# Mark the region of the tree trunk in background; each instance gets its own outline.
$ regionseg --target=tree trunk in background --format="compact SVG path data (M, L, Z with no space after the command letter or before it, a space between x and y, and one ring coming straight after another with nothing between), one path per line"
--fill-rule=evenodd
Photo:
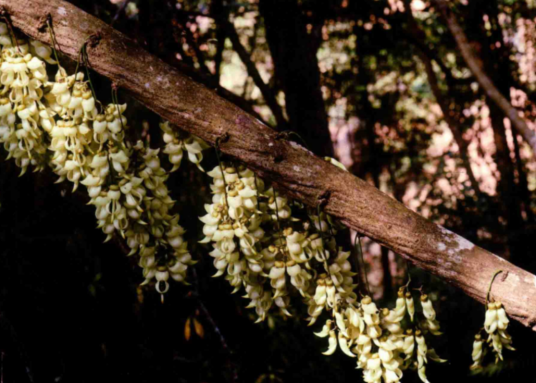
M360 129L355 133L364 128L366 139L366 146L363 147L360 170L362 170L358 176L367 179L367 174L371 174L374 187L381 189L380 178L383 168L383 153L381 145L377 145L376 138L375 124L378 120L377 111L372 105L369 99L368 85L374 83L374 78L370 75L365 66L362 57L362 52L358 51L362 44L362 34L359 27L355 27L357 44L356 61L354 64L358 67L357 82L362 89L361 94L357 101L356 110L358 110L359 124ZM381 263L383 276L382 280L383 288L383 299L390 298L393 290L393 279L390 270L389 249L381 245Z
M425 68L427 79L437 103L440 107L445 121L447 123L456 143L464 167L466 171L477 199L481 199L481 192L479 184L472 169L470 157L468 151L469 144L463 138L463 128L460 123L459 114L449 108L450 103L452 88L451 80L452 76L449 69L441 66L445 76L447 85L447 91L445 96L439 86L438 79L435 73L432 62L432 58L428 55L429 51L425 46L426 36L423 30L419 26L414 17L412 12L410 0L404 0L404 4L406 8L408 33L411 38L411 40L420 52L420 56ZM436 59L438 66L440 60Z
M524 206L522 207L526 213L528 223L534 221L534 215L531 208L531 201L530 192L528 186L527 173L520 154L521 146L523 142L521 137L513 131L515 159L516 159L516 165L518 176L518 188L520 192L520 198L522 199Z
M486 98L486 102L490 110L490 116L493 129L496 148L496 161L500 176L498 187L507 222L508 236L508 245L512 259L522 257L523 248L519 246L517 239L523 229L524 224L522 212L523 206L521 184L516 183L515 175L516 169L511 151L508 145L506 130L504 123L504 114L492 99ZM488 15L491 26L491 35L487 35L485 28L481 23L479 30L482 42L482 57L484 64L484 68L502 95L510 102L510 88L513 84L510 67L509 51L502 44L502 30L498 21L498 5L496 1L487 1L481 1L484 11ZM517 132L512 129L514 140ZM501 46L497 47L496 42L501 42ZM523 175L519 173L519 181Z
M223 61L223 52L225 47L226 33L224 26L218 24L216 34L216 53L214 58L215 64L215 81L219 86L220 82L221 70L221 65ZM226 10L223 4L223 0L213 0L211 3L211 15L218 15L225 20L228 20L228 15Z
M495 159L499 173L500 171L500 179L498 183L498 190L502 201L504 213L508 224L508 231L511 232L519 230L522 224L521 209L519 200L517 195L514 174L514 166L510 154L510 150L508 146L504 121L504 115L492 101L487 98L487 103L490 110L490 116L494 134L494 139L496 148Z
M365 117L365 127L367 132L368 152L366 168L370 169L375 187L380 189L380 176L382 171L381 154L380 156L381 147L376 143L375 122L373 119L374 113L367 96L365 97L364 104L365 104L366 116L370 116L369 118ZM381 261L383 277L382 279L383 289L383 298L385 299L391 297L393 288L392 276L390 270L389 249L381 245ZM365 89L365 92L368 96L368 92Z
M334 151L330 136L326 111L320 86L320 74L316 53L319 45L312 34L308 34L305 17L302 13L297 0L260 0L260 13L264 20L267 39L274 64L276 80L280 83L285 94L286 110L289 120L289 128L300 135L315 154L323 156L333 156ZM321 28L323 23L319 21L312 26L312 30Z
M510 90L513 87L517 87L517 84L513 77L511 69L514 65L517 69L517 63L512 62L511 58L511 50L502 42L503 36L503 30L498 18L498 5L496 0L487 3L490 9L488 13L490 22L492 26L492 45L499 41L501 45L494 49L498 58L500 75L497 79L501 91L505 93L505 95L509 100ZM516 194L519 202L520 213L525 212L529 222L533 221L534 216L531 209L531 201L527 178L523 162L520 155L520 143L518 138L518 134L513 127L511 129L513 138L516 170L518 174Z
M508 244L511 259L520 256L515 238L520 232L523 226L521 195L519 188L515 181L515 169L507 139L503 113L491 99L485 98L490 111L490 117L494 135L494 139L496 150L495 159L500 176L498 183L498 191L504 216L507 222ZM505 83L498 78L493 79L503 94L505 90L502 85ZM515 131L511 132L515 135Z

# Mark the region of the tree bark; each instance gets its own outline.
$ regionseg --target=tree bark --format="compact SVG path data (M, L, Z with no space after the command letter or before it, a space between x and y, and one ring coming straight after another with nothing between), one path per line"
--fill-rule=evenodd
M59 0L0 0L0 4L9 15L15 27L36 40L50 43L49 33L45 27L47 15L51 15L59 49L73 59L77 59L81 45L89 40L88 53L92 68L110 79L156 113L185 130L202 138L213 146L218 138L222 152L237 158L291 197L312 206L322 205L326 212L339 219L349 227L366 235L401 255L419 267L443 278L480 302L485 302L490 282L496 271L503 270L492 286L492 296L503 303L509 315L514 319L536 330L536 276L471 243L462 237L425 219L365 182L319 158L296 143L285 140L261 122L144 50L134 42L104 23L66 2Z

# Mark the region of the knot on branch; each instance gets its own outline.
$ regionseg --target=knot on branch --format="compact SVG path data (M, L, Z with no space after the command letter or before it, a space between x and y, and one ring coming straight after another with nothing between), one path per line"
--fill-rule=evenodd
M230 135L226 132L224 132L224 133L217 137L215 141L215 144L216 148L219 148L220 144L228 142L230 138Z
M53 24L52 16L49 12L47 15L42 18L40 22L38 27L38 31L41 33L43 33L47 32L47 30L49 27L50 29Z
M324 208L328 203L331 196L331 191L327 190L325 190L325 191L321 193L317 199L319 208Z
M274 163L278 163L282 162L284 158L282 154L276 154L273 159Z
M86 44L91 48L96 48L102 39L102 35L100 32L96 32L88 37Z
M48 25L48 21L51 19L50 14L48 16L42 17L37 28L38 32L42 33L46 33L47 31Z

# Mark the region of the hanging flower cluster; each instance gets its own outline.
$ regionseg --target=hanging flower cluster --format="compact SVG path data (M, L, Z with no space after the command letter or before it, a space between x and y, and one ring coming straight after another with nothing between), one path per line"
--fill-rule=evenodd
M179 168L182 161L184 152L186 151L189 161L193 163L202 171L204 171L200 164L203 158L202 151L209 147L204 141L199 138L172 128L167 121L159 125L163 134L163 139L166 145L163 152L168 155L169 161L174 167L169 172L174 172Z
M438 357L435 351L427 346L425 334L439 335L439 326L435 319L435 312L429 299L426 294L421 294L421 300L424 319L418 324L414 322L414 313L413 299L408 289L404 287L399 290L395 308L391 309L385 308L379 309L369 296L364 296L360 302L347 305L344 309L333 308L335 320L328 320L317 336L328 337L329 347L324 354L329 355L335 352L338 346L347 355L357 359L357 367L363 370L364 381L368 383L393 382L399 382L403 375L403 371L409 368L417 370L420 378L424 383L428 382L426 375L426 365L429 359L438 362L446 361ZM434 330L430 330L429 321L434 321ZM410 321L404 321L407 315Z
M47 76L44 61L36 55L41 54L43 59L50 59L50 54L43 46L38 44L29 45L20 43L16 46L12 46L12 39L9 35L7 25L0 22L0 44L2 44L0 72L1 72L0 82L1 86L0 97L0 140L8 154L8 158L14 158L18 167L22 168L21 175L25 173L30 165L34 166L36 171L44 168L47 148L41 121L47 119L46 111L41 101L44 93L43 89L47 81Z
M511 350L515 350L512 346L512 339L507 330L509 321L504 308L500 302L489 302L487 306L485 317L484 329L488 336L485 341L480 333L476 334L473 344L473 350L472 355L473 363L469 368L477 372L483 368L483 360L489 349L495 356L495 363L504 358L502 352L504 348Z
M264 320L269 309L275 304L284 315L289 315L290 288L296 289L303 298L309 302L311 325L326 306L332 305L336 295L350 302L356 301L350 263L347 259L350 253L337 250L333 235L328 241L321 238L329 230L335 233L335 227L327 222L325 214L316 215L301 209L307 216L304 220L296 218L299 214L293 214L290 201L271 188L266 188L265 183L250 170L241 165L237 167L230 164L221 164L207 174L213 178L211 188L213 195L212 204L205 206L207 214L201 218L205 238L200 242L213 244L212 256L217 270L216 276L224 275L236 292L243 286L250 303L247 307L254 308L260 320ZM324 299L316 289L321 283L324 287Z
M11 36L6 23L0 23L1 64L0 69L0 141L8 153L8 158L14 158L23 175L31 165L37 172L49 165L59 177L58 182L67 180L73 184L73 192L81 184L86 187L99 227L106 235L106 242L116 234L125 239L131 255L138 254L146 283L156 279L156 289L163 295L169 288L168 279L185 282L187 267L194 263L183 238L184 230L179 224L179 216L172 212L175 203L170 196L166 182L170 172L178 170L185 150L190 161L201 168L202 152L207 146L198 138L184 134L179 136L167 122L160 125L166 144L165 151L173 167L168 171L160 165L159 149L152 149L139 140L134 146L127 138L128 122L124 115L126 104L113 103L102 108L83 73L70 74L51 58L53 49L35 41L27 41ZM53 82L48 79L46 63L58 66Z
M224 276L234 288L234 293L244 287L246 298L250 300L249 308L255 308L259 321L264 320L271 307L276 306L285 315L290 315L290 298L294 289L308 306L309 322L312 326L323 312L329 312L331 318L326 321L318 336L328 338L329 346L326 355L334 354L338 346L346 354L357 359L357 367L363 369L365 382L398 382L407 368L417 369L422 382L428 382L424 371L429 360L444 362L427 344L425 334L440 335L439 326L431 301L425 293L421 295L423 319L414 323L415 307L412 295L405 287L400 289L395 309L379 309L369 296L358 297L351 264L348 259L350 254L337 246L335 235L340 225L331 217L320 211L306 208L282 196L272 188L267 188L265 182L246 167L223 163L207 173L212 179L212 203L205 206L207 214L200 218L204 225L203 231L205 238L200 242L213 244L210 254L213 258L217 276ZM405 329L403 322L406 316L410 317L404 323L411 326Z

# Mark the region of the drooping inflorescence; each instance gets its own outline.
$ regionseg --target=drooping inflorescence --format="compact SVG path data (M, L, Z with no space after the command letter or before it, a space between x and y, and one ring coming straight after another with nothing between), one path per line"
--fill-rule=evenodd
M509 322L506 312L501 302L490 300L493 283L495 279L503 270L498 270L493 275L489 286L485 304L486 309L485 316L484 326L475 336L472 354L473 363L469 368L475 373L481 373L484 368L484 357L490 350L495 357L495 364L503 360L503 356L502 352L504 348L511 350L515 350L512 345L512 339L507 330ZM488 335L487 339L483 339L482 332Z
M415 306L412 295L407 286L399 290L395 309L379 309L369 296L358 297L352 267L349 261L350 253L337 246L335 234L341 226L331 217L318 209L307 208L282 196L243 165L222 163L207 174L212 178L212 203L205 206L206 214L202 217L204 238L201 242L213 244L210 254L214 259L215 276L225 276L236 292L243 288L250 308L255 308L259 321L264 320L272 307L276 306L283 315L290 315L291 295L299 296L308 306L309 324L313 325L323 313L327 312L328 318L317 336L328 338L328 348L324 355L332 355L338 347L347 355L356 359L366 382L399 382L405 369L416 369L422 381L427 383L426 366L429 360L444 362L427 344L425 334L440 335L440 328L432 303L426 294L421 294L422 321L415 321Z
M8 154L22 170L21 175L31 166L37 172L48 166L59 176L58 183L67 180L73 184L73 192L81 184L86 187L90 204L95 206L98 226L110 240L116 234L125 239L131 255L138 254L146 284L155 279L157 290L161 293L168 291L170 278L184 283L187 267L194 263L183 238L184 230L179 224L179 216L173 212L174 202L170 196L166 182L170 172L177 170L180 165L183 153L187 152L189 160L200 167L201 151L208 147L199 139L184 133L179 136L166 122L161 125L166 145L164 150L173 166L169 171L160 164L160 150L151 148L141 140L133 144L127 139L128 121L124 115L126 104L111 103L103 108L90 87L89 79L81 72L70 74L52 58L53 49L34 40L29 41L10 35L6 23L0 23L1 64L0 69L0 140ZM46 63L58 66L53 81L48 76Z
M484 339L481 334L482 330L475 335L475 339L473 343L473 350L472 355L473 363L469 368L476 372L481 372L484 366L483 360L486 354L491 351L495 358L495 363L503 359L503 349L515 350L512 345L512 339L507 330L509 321L504 308L500 302L488 302L486 306L485 320L483 329L487 335L487 339Z

